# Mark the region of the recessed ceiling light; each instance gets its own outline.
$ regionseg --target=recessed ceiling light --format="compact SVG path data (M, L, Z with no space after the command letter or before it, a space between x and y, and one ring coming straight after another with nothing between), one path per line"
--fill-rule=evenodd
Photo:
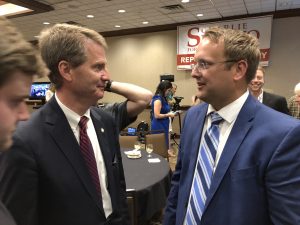
M149 22L147 21L143 21L142 24L149 24Z
M86 15L87 18L94 18L94 15Z
M190 1L188 0L183 0L180 2L184 3L188 3Z
M2 16L6 16L15 15L23 13L31 12L34 10L17 5L10 3L6 3L2 1L1 0L0 7L0 15Z
M44 25L49 25L51 23L47 22L43 22Z
M122 26L118 25L115 25L116 28L120 28Z
M204 14L201 13L197 14L197 17L202 17L203 15Z
M121 9L117 11L120 13L125 13L127 11L123 9Z

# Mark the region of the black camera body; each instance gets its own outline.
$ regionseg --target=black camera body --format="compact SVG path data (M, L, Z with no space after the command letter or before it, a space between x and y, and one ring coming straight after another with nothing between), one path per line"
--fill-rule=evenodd
M184 97L174 96L176 97L172 97L175 99L175 102L172 108L172 112L173 110L174 112L179 110L180 108L180 103L183 98L184 100Z

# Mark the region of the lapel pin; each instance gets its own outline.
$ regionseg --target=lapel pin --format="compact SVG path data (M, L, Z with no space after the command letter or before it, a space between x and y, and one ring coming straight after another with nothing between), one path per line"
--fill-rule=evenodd
M104 129L102 128L101 127L101 132L104 133Z

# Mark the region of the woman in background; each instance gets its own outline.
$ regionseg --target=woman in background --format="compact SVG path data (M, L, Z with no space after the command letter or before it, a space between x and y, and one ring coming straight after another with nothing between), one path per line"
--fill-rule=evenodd
M165 134L165 137L166 143L168 147L169 148L169 130L170 118L174 118L175 114L170 112L170 107L167 100L167 96L171 94L172 94L172 86L171 82L167 81L163 81L161 82L160 82L152 99L151 105L153 116L152 114L151 125L151 130L163 130ZM169 155L173 157L175 155L171 149L169 149L168 152Z

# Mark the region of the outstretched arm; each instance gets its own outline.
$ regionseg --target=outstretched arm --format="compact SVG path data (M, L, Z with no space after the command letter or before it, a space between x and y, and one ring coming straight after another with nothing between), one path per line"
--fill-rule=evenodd
M139 86L133 84L125 83L114 81L111 82L110 91L112 92L123 96L128 99L127 106L127 112L129 117L134 117L138 115L140 113L149 105L153 95L152 92L146 89Z

